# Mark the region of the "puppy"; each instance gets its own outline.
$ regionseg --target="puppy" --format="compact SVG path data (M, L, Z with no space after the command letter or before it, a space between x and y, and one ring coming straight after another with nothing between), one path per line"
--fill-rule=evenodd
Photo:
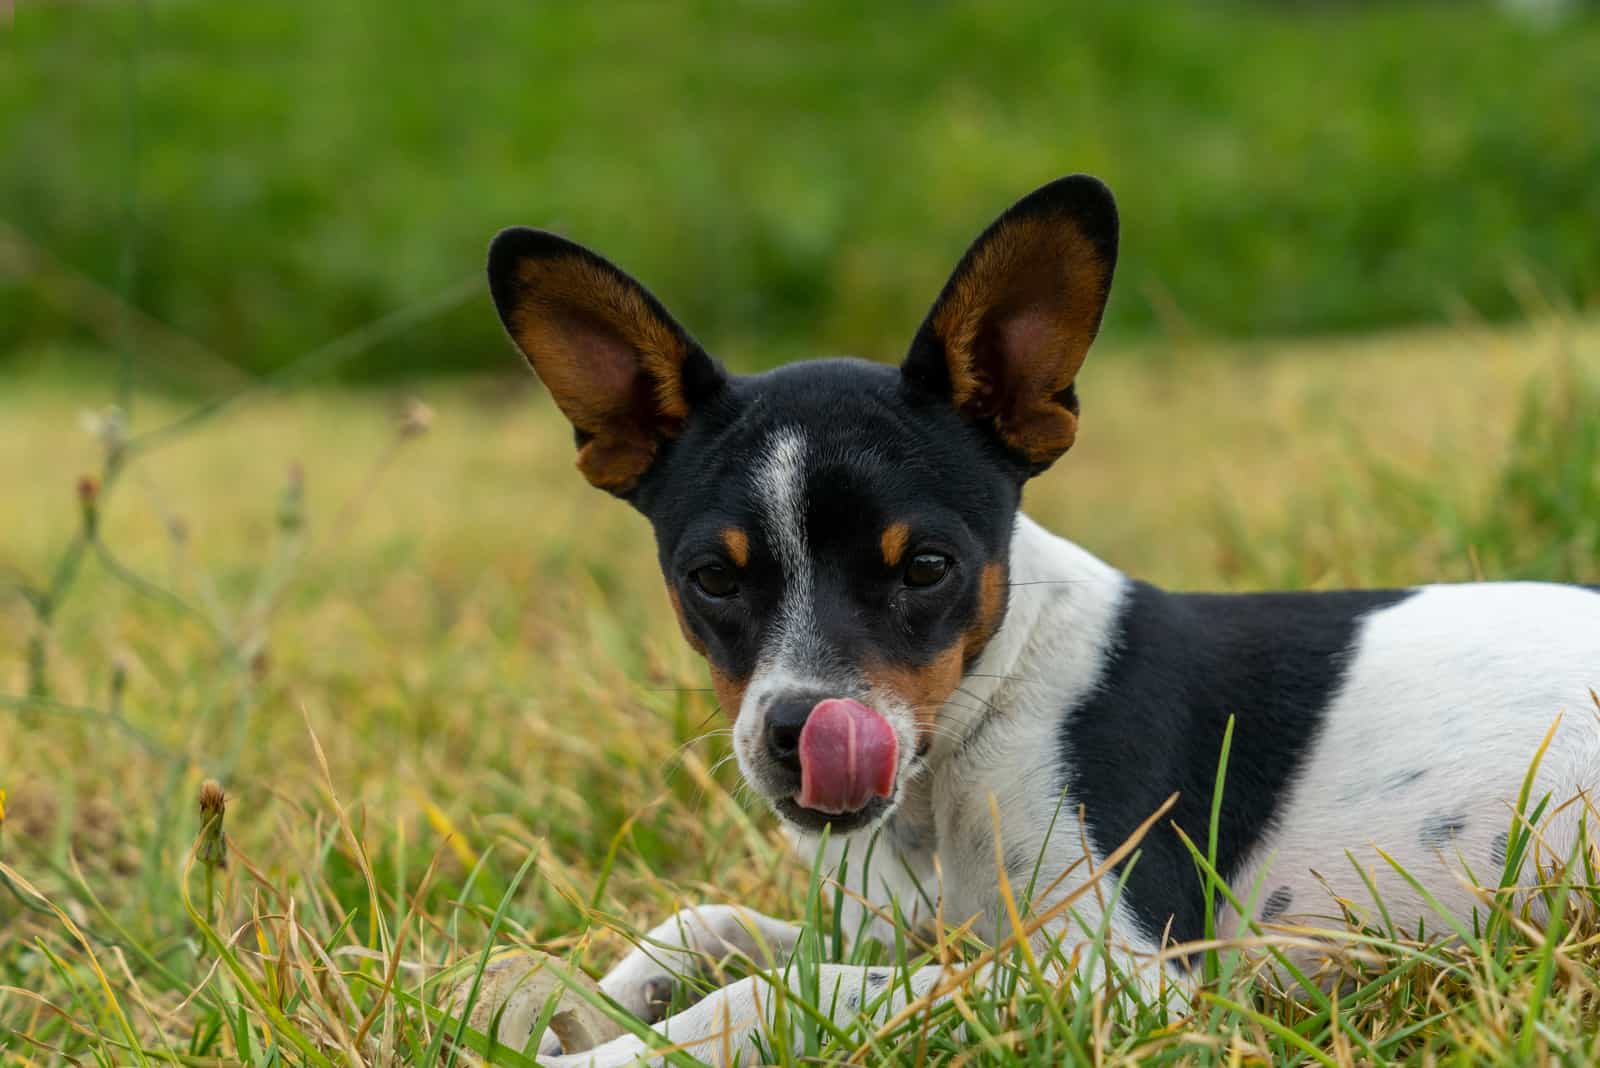
M1230 595L1170 593L1132 579L1019 513L1022 488L1072 446L1079 425L1078 377L1101 320L1118 251L1118 212L1105 185L1081 174L1049 183L1009 208L968 248L897 367L851 359L814 360L747 377L727 374L639 283L593 252L547 232L510 228L490 248L490 290L505 327L575 429L579 471L651 521L669 597L687 642L705 656L745 780L774 810L802 854L837 873L850 850L844 927L882 935L895 909L912 925L971 917L990 941L1009 934L998 875L1040 887L1032 911L1051 918L1033 937L1075 943L1107 930L1120 972L1186 982L1186 957L1158 951L1204 936L1207 887L1178 831L1206 843L1225 729L1235 719L1216 835L1218 869L1246 909L1216 899L1223 936L1265 919L1341 925L1333 895L1359 904L1373 899L1346 851L1368 870L1394 923L1410 931L1445 923L1376 848L1423 882L1458 917L1479 903L1470 883L1498 880L1522 780L1553 723L1532 792L1565 800L1600 781L1600 737L1588 688L1600 685L1600 591L1538 582ZM674 916L600 983L609 996L646 1018L659 1017L677 974L732 951L780 961L797 939L794 926L720 906ZM655 1029L714 1064L754 1056L750 1040L770 1023L772 992L758 976L723 988ZM870 1004L883 1016L935 989L945 973L935 965L891 985L887 968L823 966L821 998L844 1018ZM1561 856L1575 844L1581 804L1564 809L1542 829L1544 846ZM572 1058L583 1063L629 1064L648 1047L631 1035ZM1120 847L1144 830L1134 864ZM861 870L873 834L878 858Z

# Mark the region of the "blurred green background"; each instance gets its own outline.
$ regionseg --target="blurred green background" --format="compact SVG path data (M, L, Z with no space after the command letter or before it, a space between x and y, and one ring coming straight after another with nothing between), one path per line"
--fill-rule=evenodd
M1552 22L1484 3L707 3L670 5L274 0L270 3L20 3L0 27L0 368L102 353L119 338L140 337L139 373L150 381L213 378L229 364L260 373L400 308L422 310L340 374L363 377L505 366L510 356L477 278L490 235L509 223L549 226L597 248L643 279L711 350L744 368L824 351L894 358L967 241L1010 200L1063 171L1093 171L1114 186L1124 213L1123 257L1107 330L1129 340L1157 332L1255 338L1519 315L1530 295L1583 311L1600 295L1600 16L1587 4ZM145 315L197 344L153 344L164 335Z

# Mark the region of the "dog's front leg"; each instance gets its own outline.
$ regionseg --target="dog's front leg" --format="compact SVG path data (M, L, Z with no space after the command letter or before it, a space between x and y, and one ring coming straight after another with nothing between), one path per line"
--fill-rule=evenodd
M677 985L684 977L713 975L726 961L740 956L767 970L781 968L793 951L801 930L797 926L733 905L706 905L684 909L657 926L598 983L601 990L646 1022L654 1023L663 1019Z
M716 991L684 1011L653 1026L665 1044L716 1066L761 1063L757 1040L785 1042L785 1037L772 1035L778 997L799 997L800 976L789 968L787 994L776 991L767 975L748 977ZM907 974L892 968L826 964L817 966L817 1007L843 1029L865 1009L881 1023L935 987L949 972L939 965L927 966ZM553 1057L540 1054L540 1063L552 1068L609 1068L643 1062L654 1066L665 1062L661 1055L650 1056L652 1046L634 1035L625 1035L585 1052ZM803 1010L791 1006L787 1015L796 1020Z
M791 998L786 1015L791 1024L808 1012L793 1001L800 998L827 1016L837 1028L848 1034L863 1013L880 1026L934 991L923 1011L943 1003L958 985L983 990L992 980L992 963L957 982L955 972L942 965L928 965L909 972L896 967L823 964L815 966L815 986L808 992L797 967L748 977L712 993L690 1008L652 1026L662 1040L650 1043L630 1033L587 1051L555 1057L540 1054L540 1063L550 1068L611 1068L638 1063L665 1064L664 1056L651 1050L670 1047L721 1068L763 1063L762 1057L776 1054L773 1043L793 1042L793 1035L775 1033L776 1008L781 997ZM1175 1016L1188 1010L1191 980L1168 973L1146 954L1113 947L1108 957L1072 978L1071 995L1082 997L1133 997L1139 1004L1152 1005L1160 998ZM775 975L781 975L787 990L774 989ZM791 1049L797 1057L805 1050Z

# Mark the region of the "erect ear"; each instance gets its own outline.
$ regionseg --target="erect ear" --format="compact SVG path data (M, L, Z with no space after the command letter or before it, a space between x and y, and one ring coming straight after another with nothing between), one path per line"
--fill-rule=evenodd
M901 370L906 381L919 390L948 400L968 419L987 428L1035 475L1071 447L1076 434L1078 410L1074 382L1098 329L1111 283L1117 252L1118 222L1113 196L1097 178L1076 175L1056 180L1023 198L992 224L968 249L919 330Z
M577 465L591 483L620 496L628 497L651 466L664 442L677 436L693 409L722 385L722 371L642 286L603 258L561 237L538 230L515 228L500 232L490 247L488 270L490 288L502 322L574 428L579 449Z

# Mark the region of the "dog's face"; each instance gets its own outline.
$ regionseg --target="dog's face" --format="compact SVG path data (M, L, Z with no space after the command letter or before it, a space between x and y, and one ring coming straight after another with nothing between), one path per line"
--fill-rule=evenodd
M745 779L796 829L851 831L891 812L903 784L939 737L940 712L1002 622L1007 600L1008 546L1022 483L1069 448L1077 428L1076 376L1098 327L1115 261L1118 222L1110 194L1097 180L1077 176L1046 185L1003 214L970 248L918 332L900 369L854 360L813 360L755 376L727 375L638 283L589 251L548 233L519 229L502 232L490 253L490 284L503 322L576 429L580 469L592 483L630 501L652 521L668 593L688 642L707 658Z

